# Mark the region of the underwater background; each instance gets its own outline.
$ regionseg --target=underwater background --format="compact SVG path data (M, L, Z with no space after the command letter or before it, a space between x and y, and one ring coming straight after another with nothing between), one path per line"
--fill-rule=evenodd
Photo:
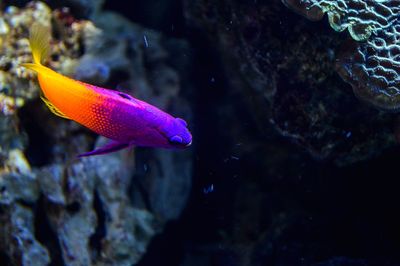
M398 114L400 103L400 1L321 0L75 0L49 1L0 0L0 265L80 265L287 266L400 266L400 179L400 118ZM77 159L75 156L107 141L74 122L54 116L40 99L40 91L35 74L24 69L18 64L32 61L28 40L30 27L37 21L52 27L51 54L45 65L75 79L107 88L121 90L186 120L193 135L191 148L177 151L148 148L133 148L105 155Z

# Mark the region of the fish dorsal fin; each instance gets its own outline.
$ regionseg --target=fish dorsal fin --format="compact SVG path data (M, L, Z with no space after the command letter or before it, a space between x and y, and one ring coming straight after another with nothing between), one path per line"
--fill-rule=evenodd
M47 99L44 96L40 96L40 97L44 102L49 109L52 113L58 116L66 119L71 119L68 117L63 113L56 107Z
M115 94L124 99L130 101L134 106L135 104L135 107L142 109L144 108L142 104L141 104L139 100L130 95L123 92L117 91L113 91Z

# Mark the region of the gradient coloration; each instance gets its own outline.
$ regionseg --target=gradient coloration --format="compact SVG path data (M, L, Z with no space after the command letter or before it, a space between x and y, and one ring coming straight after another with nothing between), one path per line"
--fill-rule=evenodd
M98 149L79 155L84 156L103 154L111 152L134 145L139 146L169 148L186 148L192 143L192 136L187 128L187 124L182 118L176 118L149 104L124 93L95 86L68 78L42 65L42 61L49 53L50 30L47 28L37 24L31 30L30 42L34 63L27 63L21 65L37 72L40 86L43 93L42 99L53 113L59 116L76 121L100 135L107 137L112 140L107 145Z

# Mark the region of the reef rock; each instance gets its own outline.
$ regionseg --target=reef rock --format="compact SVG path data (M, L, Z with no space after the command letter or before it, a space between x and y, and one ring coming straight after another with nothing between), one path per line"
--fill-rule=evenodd
M95 24L88 20L79 20L73 15L74 7L53 10L41 2L31 2L23 7L11 6L13 0L1 3L0 24L0 133L0 217L2 224L0 235L0 265L31 265L131 265L137 262L145 252L152 237L161 230L166 222L179 216L186 203L191 185L191 151L181 152L139 149L129 150L97 157L77 159L75 155L92 149L94 145L106 141L73 122L61 119L51 114L40 100L35 74L19 66L20 62L32 62L28 40L30 26L35 20L52 28L51 53L45 64L62 74L109 88L118 87L177 115L191 120L191 112L187 99L181 96L181 87L187 73L176 67L175 61L180 65L188 60L178 55L170 47L181 47L179 53L189 50L185 42L166 38L156 32L142 28L113 13L103 13L97 17ZM74 1L84 3L101 5L99 1ZM58 6L50 1L50 7ZM73 1L62 1L66 4Z

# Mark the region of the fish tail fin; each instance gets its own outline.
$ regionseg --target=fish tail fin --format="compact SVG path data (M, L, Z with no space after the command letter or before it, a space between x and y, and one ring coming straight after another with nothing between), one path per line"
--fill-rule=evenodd
M51 40L50 31L50 27L44 25L40 23L35 23L31 28L29 41L34 63L25 63L19 64L26 68L30 69L39 73L48 72L46 67L42 65L43 61L47 58L50 52L50 38Z
M44 60L48 57L50 50L50 38L51 40L50 31L50 27L48 27L42 24L38 23L37 23L32 26L30 33L30 37L29 41L32 52L34 63L37 64L41 65L43 61Z
M35 23L32 27L30 31L30 36L29 40L30 46L32 52L34 63L32 64L21 64L30 69L38 71L38 69L32 65L37 65L41 66L44 60L48 57L50 50L50 38L51 40L50 31L50 27L44 25L39 23Z

